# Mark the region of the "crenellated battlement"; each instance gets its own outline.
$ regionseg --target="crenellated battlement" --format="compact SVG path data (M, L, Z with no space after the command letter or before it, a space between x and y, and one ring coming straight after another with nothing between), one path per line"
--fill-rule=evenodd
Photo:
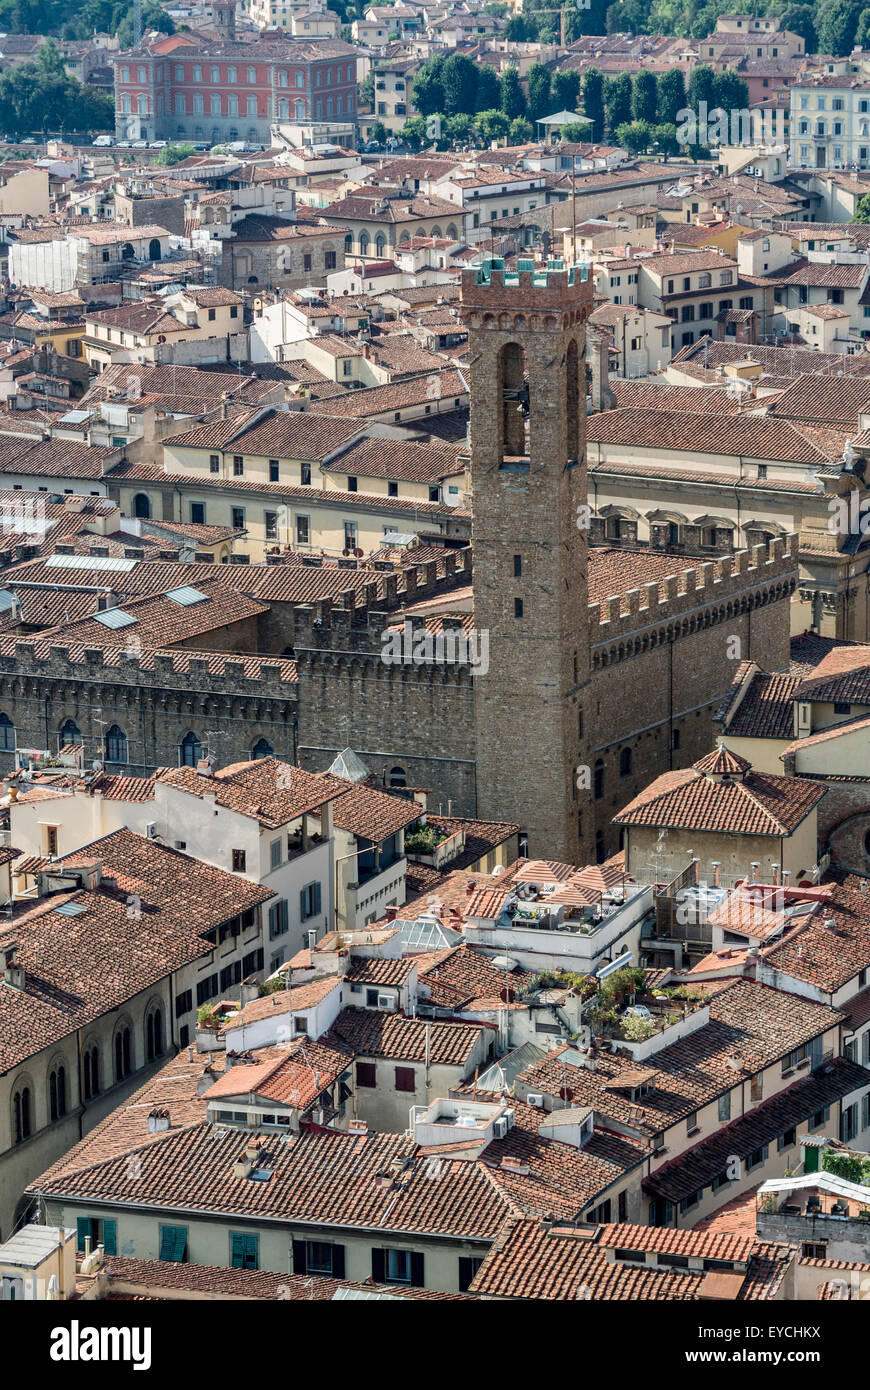
M296 673L294 663L286 658L185 649L167 650L71 646L48 642L36 636L29 639L7 637L0 640L0 678L93 681L101 685L132 686L182 692L196 690L226 697L232 694L274 697L283 700L295 698Z
M592 304L593 284L587 263L569 266L561 259L549 259L546 264L529 259L518 259L516 270L507 270L502 258L488 258L478 265L462 268L461 309L480 309L505 308L561 312L585 303Z
M660 636L668 638L733 616L751 606L781 599L792 592L797 582L798 535L793 534L771 540L770 547L762 544L683 569L674 574L589 605L589 628L593 669L656 644ZM662 634L649 632L662 624Z

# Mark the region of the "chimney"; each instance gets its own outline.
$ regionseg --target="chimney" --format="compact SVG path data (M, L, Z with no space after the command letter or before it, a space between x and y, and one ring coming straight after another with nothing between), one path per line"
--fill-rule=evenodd
M242 1009L259 997L259 983L255 978L250 978L242 981L240 988L240 1001Z
M774 886L779 886L780 876L780 866L777 864L773 864L773 882Z
M311 953L316 949L317 933L316 929L312 929L307 932L308 938L308 948Z
M720 863L716 861L712 861L712 865L714 872L713 883L715 888L720 886Z
M756 884L759 880L759 872L760 864L756 861L751 862L752 874L752 882Z
M168 1130L170 1126L170 1117L168 1109L154 1109L148 1114L148 1133L156 1133Z
M389 923L396 919L398 910L396 906L391 906L386 907L386 918Z
M213 777L213 769L210 761L207 757L206 759L201 759L197 762L196 771L197 776L208 778Z

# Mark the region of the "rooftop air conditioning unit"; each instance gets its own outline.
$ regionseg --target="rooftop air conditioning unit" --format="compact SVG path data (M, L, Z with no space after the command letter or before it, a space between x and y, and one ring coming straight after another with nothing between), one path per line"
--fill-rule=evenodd
M526 1098L526 1104L542 1109L544 1100L543 1094L539 1093L535 1093L533 1094L528 1094Z
M502 1116L495 1120L493 1130L495 1139L500 1139L505 1137L509 1131L510 1125L506 1116Z
M395 1006L395 999L394 995L387 993L378 993L378 1009L393 1009Z
M158 835L158 827L156 822L148 822L145 826L145 831L147 839L156 839Z

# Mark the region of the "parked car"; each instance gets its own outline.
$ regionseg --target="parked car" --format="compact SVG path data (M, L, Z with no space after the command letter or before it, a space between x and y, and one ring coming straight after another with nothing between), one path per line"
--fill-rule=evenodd
M133 142L131 148L136 149L148 149L148 142L144 140L140 140Z
M207 152L210 148L208 142L201 141L193 144L194 151L199 152Z
M38 142L36 138L31 136L23 139L20 143L23 145L36 145Z
M168 142L164 140L156 140L151 142L148 148L155 150L167 148Z
M374 153L382 151L383 147L381 143L377 141L371 140L365 143L362 148L362 153Z

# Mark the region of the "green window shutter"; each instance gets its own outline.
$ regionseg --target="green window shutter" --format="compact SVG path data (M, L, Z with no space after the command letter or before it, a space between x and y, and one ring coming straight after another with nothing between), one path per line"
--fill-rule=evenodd
M85 1249L85 1238L91 1236L91 1222L89 1217L77 1217L77 1251L82 1254Z
M231 1258L232 1268L244 1268L244 1237L237 1233L233 1233L231 1237Z
M185 1227L161 1226L161 1237L160 1260L170 1262L185 1262L187 1246L187 1231Z
M316 915L320 913L321 909L321 885L319 881L313 885L313 908L312 915Z
M102 1223L102 1242L104 1247L104 1251L107 1256L114 1256L117 1252L117 1222L113 1219L104 1219Z

